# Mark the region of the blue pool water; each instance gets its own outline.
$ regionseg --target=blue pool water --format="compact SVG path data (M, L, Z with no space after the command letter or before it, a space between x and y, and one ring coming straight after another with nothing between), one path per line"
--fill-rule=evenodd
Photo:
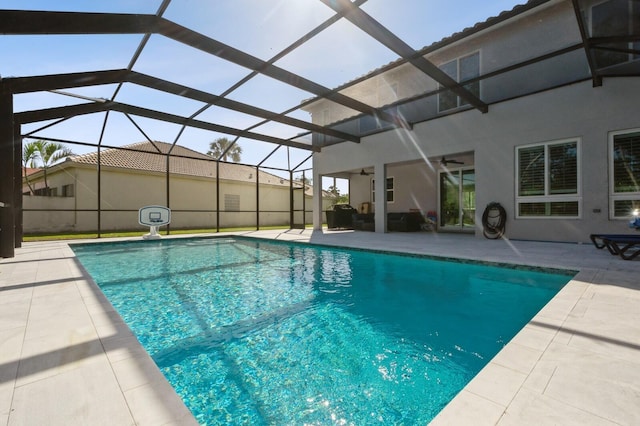
M431 420L516 333L570 280L570 275L389 254L237 238L185 239L73 245L77 256L201 424L425 424Z

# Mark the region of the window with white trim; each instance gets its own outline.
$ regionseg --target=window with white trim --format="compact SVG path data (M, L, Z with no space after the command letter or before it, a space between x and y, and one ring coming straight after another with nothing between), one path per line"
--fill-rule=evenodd
M394 179L395 178L391 177L386 179L386 200L389 204L390 203L394 202Z
M455 59L440 66L440 69L457 82L462 82L480 76L480 58L479 51L475 53ZM457 108L469 104L465 100L457 96L454 92L448 90L438 94L438 111L441 112ZM463 87L479 98L480 94L480 82L476 81L472 83L464 85Z
M580 162L580 144L578 139L572 139L539 144L516 147L516 173L517 179L516 192L516 217L521 218L540 217L579 218L581 213Z
M386 180L386 189L385 187L386 195L386 200L389 204L394 202L394 178L389 176ZM372 198L372 202L375 202L375 179L372 179L371 182Z
M610 185L610 213L609 217L613 219L627 219L633 216L635 210L640 210L640 128L634 131L616 132L611 133L609 139L610 164L609 171L610 175L609 179Z

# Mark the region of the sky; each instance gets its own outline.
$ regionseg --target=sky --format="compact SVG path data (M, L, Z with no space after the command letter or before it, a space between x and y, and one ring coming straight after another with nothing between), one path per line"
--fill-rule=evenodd
M266 61L335 13L319 0L172 0L162 17ZM0 39L0 74L3 78L127 68L143 35L2 35ZM397 55L368 36L344 18L274 64L329 88L337 87L396 59ZM525 2L512 0L367 0L362 9L416 50ZM132 70L220 95L251 72L246 69L159 35L152 35ZM188 128L140 117L131 117L144 134L123 114L110 113L102 137L102 145L121 146L150 139L183 145L205 153L211 141L229 135ZM0 0L0 9L73 11L156 14L162 0L116 0L102 1L68 0ZM257 76L227 96L231 99L276 112L286 111L314 95L265 76ZM203 107L202 103L126 83L118 92L115 101L189 117ZM241 138L238 142L243 149L242 162L286 169L295 167L311 154L305 150L281 148L264 161L277 145ZM101 113L77 117L36 132L34 136L98 144L106 114ZM88 100L70 96L46 92L14 96L14 108L16 112L83 103ZM262 119L211 106L195 118L221 125L243 129L259 123ZM116 91L115 84L64 90L71 94L95 98L111 99ZM251 131L287 139L301 133L298 128L272 123L255 128ZM23 126L22 133L27 134L48 124L44 122ZM288 115L310 122L309 113L299 110ZM71 149L79 154L95 149L71 143ZM346 182L339 182L340 193L346 193ZM309 159L300 168L311 168Z

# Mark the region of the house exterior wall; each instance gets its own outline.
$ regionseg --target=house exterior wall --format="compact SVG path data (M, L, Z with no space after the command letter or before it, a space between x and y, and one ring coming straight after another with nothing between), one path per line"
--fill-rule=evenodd
M609 167L608 138L609 132L640 127L640 120L636 112L640 106L640 100L626 94L640 91L640 78L626 78L605 80L603 87L593 88L590 81L497 105L487 117L486 124L482 129L483 138L478 138L475 148L476 170L477 206L484 206L491 201L500 201L507 210L510 219L507 225L510 238L539 240L588 242L589 233L628 233L628 219L609 220ZM581 166L579 173L581 188L581 217L577 219L540 218L514 219L516 206L515 147L535 143L574 138L580 139ZM480 120L472 120L471 127L481 126Z
M350 196L353 205L371 201L371 178L394 177L394 203L385 203L377 198L373 208L379 212L405 211L409 209L438 210L438 173L445 170L439 161L444 156L462 161L475 170L475 235L482 236L481 219L485 206L491 202L500 202L507 211L507 237L536 240L587 242L590 233L625 233L628 227L628 218L610 219L609 171L609 134L614 131L640 129L640 97L629 94L640 93L640 77L604 78L602 87L593 86L572 2L565 0L554 0L429 53L426 57L437 66L477 52L479 56L479 74L484 75L568 47L575 49L480 81L480 98L490 105L487 114L471 108L438 112L438 95L399 105L398 111L415 124L412 130L391 129L362 137L360 144L344 143L327 146L314 155L314 180L351 171ZM578 139L579 153L578 180L579 213L577 218L545 217L516 218L517 206L516 194L517 182L516 154L518 147L570 139ZM395 69L362 82L344 92L379 107L385 104L388 93L381 92L382 82L394 82L398 99L437 90L438 84L407 63ZM330 111L330 103L320 101L305 107L316 122L316 117L344 120L336 127L361 131L364 118L347 120L343 110ZM364 168L375 171L375 176L360 176L352 172ZM384 231L376 216L376 231Z
M365 176L354 175L350 177L349 192L350 203L352 206L360 211L362 204L366 202L372 203L371 189L372 185L373 175ZM370 207L373 208L373 203Z
M582 42L571 1L556 0L521 15L515 20L506 22L425 55L426 59L438 67L450 61L475 53L480 55L480 73L485 74ZM570 53L519 69L483 80L480 87L481 98L489 103L502 100L505 93L517 95L534 91L553 84L562 84L576 77L587 78L590 69L581 48ZM404 64L394 69L343 89L341 93L376 107L382 107L397 101L437 90L440 84L410 64ZM311 113L313 122L324 125L341 121L361 113L325 100L320 100L304 108ZM438 96L432 96L421 101L418 107L420 116L434 117L438 115ZM338 126L349 132L349 126L362 129L357 120L352 124L344 123ZM404 106L400 110L411 120L412 112Z
M434 187L439 166L435 160L451 153L472 153L476 174L476 223L480 225L482 212L487 204L494 201L502 203L508 213L506 237L518 239L586 242L590 233L624 233L628 227L627 220L609 220L608 169L608 134L613 131L640 128L640 119L636 112L640 109L640 98L627 94L640 92L640 78L605 79L603 86L593 88L591 80L492 105L487 115L473 110L414 125L413 131L390 131L367 137L359 144L340 144L325 148L314 156L314 179L346 170L355 170L375 164L387 164L387 177L396 174L397 199L402 195L404 204L387 205L387 211L404 210L415 202L415 208L431 209L437 202L437 192ZM516 201L515 150L517 146L576 137L580 139L582 161L579 175L581 182L581 216L577 219L542 218L515 219ZM361 185L353 176L352 191L361 191ZM393 170L399 167L413 169L405 175ZM482 237L482 228L478 225L474 234ZM417 160L422 163L417 166L406 165ZM357 195L352 194L352 200L359 200Z

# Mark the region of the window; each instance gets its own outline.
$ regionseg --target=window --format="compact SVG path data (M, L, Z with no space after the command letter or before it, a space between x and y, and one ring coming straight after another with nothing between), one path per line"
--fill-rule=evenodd
M625 0L608 0L592 6L591 11L591 36L595 38L600 37L622 37L640 33L640 3ZM640 49L640 42L628 42L622 41L602 44L602 47L614 50L602 50L598 49L594 51L594 56L597 68L604 68L627 62L634 59L638 59L640 56L626 51Z
M225 211L240 211L240 197L239 195L231 194L225 194L224 199L225 207Z
M630 132L615 132L610 135L610 180L610 218L631 218L635 209L640 209L640 129L637 130Z
M39 196L44 196L53 197L57 196L57 188L41 188L39 189L35 189L34 191L34 195Z
M479 51L470 55L453 60L440 66L440 69L456 81L461 82L480 76L480 68ZM453 91L443 91L438 96L438 106L439 112L450 110L468 104L467 102L459 97ZM480 97L480 82L478 81L462 86L473 94Z
M517 189L517 217L569 217L576 218L580 216L579 141L575 139L520 147L516 147Z
M394 202L394 179L395 178L391 177L386 179L386 196L387 194L386 201L389 202Z
M394 178L389 176L386 180L386 200L389 204L389 202L394 202ZM372 197L372 201L375 202L375 179L371 179Z
M67 185L63 185L61 189L61 196L64 197L72 197L75 195L74 190L74 186L73 184L69 184Z

